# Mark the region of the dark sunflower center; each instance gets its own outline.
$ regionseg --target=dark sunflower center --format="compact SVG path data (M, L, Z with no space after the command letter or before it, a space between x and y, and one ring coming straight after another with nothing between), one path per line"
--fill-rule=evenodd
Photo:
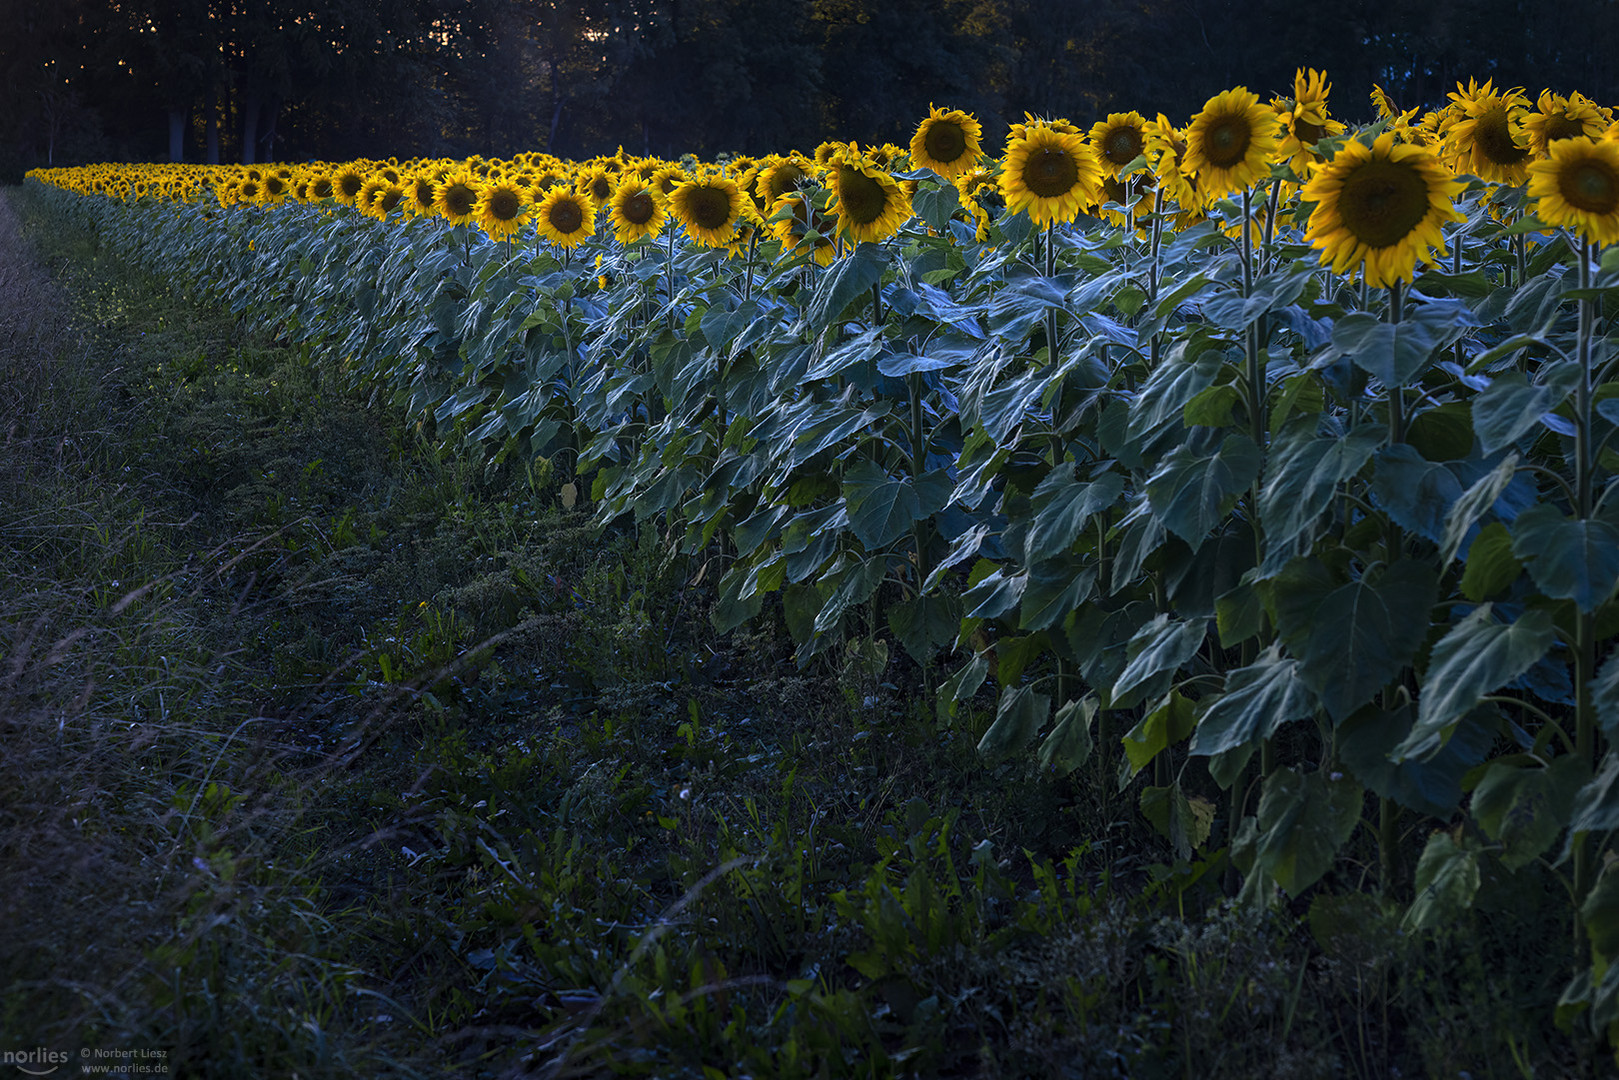
M489 194L487 204L489 213L498 221L512 221L520 214L522 201L518 192L508 188L498 188Z
M265 190L271 195L281 195L286 189L284 182L279 177L271 176L265 181Z
M476 194L468 185L457 183L447 187L444 196L444 203L453 216L460 217L470 213L476 200Z
M1547 118L1544 128L1547 143L1557 140L1580 137L1584 135L1583 125L1565 115L1552 115Z
M352 199L357 195L364 183L363 178L353 172L341 176L339 182L341 192L345 198Z
M257 196L259 189L258 184L252 181L246 181L241 188L241 193L244 198L253 198Z
M662 193L666 195L670 194L679 183L678 179L674 177L664 177L660 183Z
M1029 154L1023 172L1023 184L1038 198L1058 198L1071 192L1078 184L1079 176L1078 166L1072 155L1058 147L1041 147Z
M838 190L841 211L845 218L859 225L867 225L881 217L888 205L887 193L878 181L849 166L842 166L839 173Z
M788 163L778 167L771 175L769 183L769 192L772 200L792 190L796 189L805 178L807 173L796 165Z
M1560 193L1572 207L1586 213L1598 215L1609 215L1619 208L1619 175L1604 161L1587 159L1574 163L1571 167L1559 170L1557 176Z
M642 190L621 203L621 214L624 220L635 226L647 225L653 218L656 211L656 204L650 193Z
M1205 154L1211 165L1217 168L1232 168L1243 161L1252 142L1252 129L1245 116L1233 115L1218 118L1205 129Z
M1138 129L1128 126L1121 126L1112 129L1106 133L1101 145L1103 154L1111 164L1122 167L1132 161L1141 154L1144 145L1141 133Z
M723 228L731 219L731 201L729 195L722 189L711 187L698 187L688 195L686 206L692 222L702 229L715 230Z
M966 152L967 146L966 134L958 123L945 120L934 121L924 136L924 148L931 159L942 164L952 164Z
M1325 133L1325 128L1309 121L1296 119L1293 124L1293 133L1300 143L1306 145L1314 145Z
M591 182L590 189L592 194L599 204L604 202L611 196L611 183L605 175L599 175Z
M397 208L403 198L404 192L399 188L391 186L379 192L376 203L385 213L390 212Z
M1475 142L1491 163L1505 166L1519 164L1528 154L1527 150L1512 141L1507 110L1502 105L1489 110L1478 120L1475 130Z
M312 184L310 189L316 198L321 199L330 198L333 194L333 186L331 180L326 177L320 177Z
M570 235L581 228L583 223L583 214L581 206L573 199L561 199L549 209L548 217L550 225L560 234Z
M1357 167L1344 182L1338 201L1338 210L1345 227L1357 240L1373 248L1389 247L1404 241L1425 217L1429 206L1428 184L1419 172L1409 166L1385 160L1371 160Z
M413 197L418 207L428 208L432 206L434 198L434 190L431 182L424 180L418 180L413 187Z
M1122 205L1127 203L1129 195L1127 184L1113 177L1104 176L1102 180L1102 186L1107 201Z

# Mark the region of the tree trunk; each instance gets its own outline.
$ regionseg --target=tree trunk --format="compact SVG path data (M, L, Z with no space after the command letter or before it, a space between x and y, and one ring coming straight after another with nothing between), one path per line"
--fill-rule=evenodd
M184 161L185 126L189 118L189 108L171 108L168 113L169 123L169 156L171 162L178 163Z
M259 135L258 129L260 108L260 100L257 94L249 93L243 95L242 102L243 129L242 140L242 164L247 165L254 164Z
M219 117L222 106L221 95L215 91L210 91L206 105L205 161L211 165L218 165L220 161Z

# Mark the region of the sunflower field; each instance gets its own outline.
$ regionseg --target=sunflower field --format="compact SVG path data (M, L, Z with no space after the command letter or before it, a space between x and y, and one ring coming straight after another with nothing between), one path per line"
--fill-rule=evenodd
M935 107L907 147L827 143L810 152L718 160L397 160L285 166L104 165L30 173L55 203L147 269L273 331L477 461L518 463L552 477L561 501L605 525L633 519L703 563L718 634L766 621L785 627L803 667L875 638L890 676L931 696L940 727L982 721L978 751L1064 776L1087 765L1134 800L1188 875L1216 866L1239 901L1261 907L1334 889L1366 892L1418 934L1503 895L1561 907L1580 958L1555 1006L1563 1032L1619 1048L1619 659L1619 372L1619 124L1586 97L1466 84L1441 109L1402 109L1374 88L1375 121L1353 128L1331 117L1325 76L1303 70L1288 97L1265 101L1241 86L1217 95L1187 124L1117 112L1086 128L1055 117L1014 124L994 157L972 115Z

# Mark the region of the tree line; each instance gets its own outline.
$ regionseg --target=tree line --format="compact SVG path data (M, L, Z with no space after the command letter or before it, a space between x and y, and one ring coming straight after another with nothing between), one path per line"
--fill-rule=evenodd
M1609 58L1619 49L1619 0L1348 0L1324 6L1281 0L596 0L11 0L10 32L0 35L0 174L11 179L32 165L100 160L257 161L544 151L575 158L625 149L658 156L807 149L828 138L903 142L931 104L967 109L981 118L989 147L1026 112L1088 123L1111 110L1161 112L1182 123L1212 94L1240 83L1264 95L1289 93L1297 66L1326 69L1335 85L1333 112L1349 120L1369 118L1368 90L1377 82L1404 105L1438 105L1458 80L1493 78L1501 85L1581 91L1605 104L1619 93Z

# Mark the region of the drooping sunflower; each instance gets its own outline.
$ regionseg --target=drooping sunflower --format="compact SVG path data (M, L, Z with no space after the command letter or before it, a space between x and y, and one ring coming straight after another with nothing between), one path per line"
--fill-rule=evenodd
M789 258L804 256L811 257L821 266L829 265L837 254L833 237L834 223L818 212L809 193L795 189L778 197L772 205L772 213L767 227L782 243L782 257Z
M385 211L379 213L375 204L379 196L389 185L385 178L378 174L371 174L365 181L355 199L355 207L368 216L380 218L386 216ZM255 187L255 198L259 197L258 193L262 191L262 182L256 182Z
M942 110L930 104L930 115L921 121L909 144L911 168L929 168L945 179L951 181L974 166L981 152L982 127L974 116L960 110Z
M1090 148L1077 131L1065 131L1037 122L1021 125L1022 135L1011 140L1006 148L1000 179L1000 187L1009 213L1026 212L1036 224L1042 226L1073 221L1084 208L1098 201L1102 170Z
M1413 279L1417 260L1434 263L1433 251L1445 254L1442 223L1465 220L1452 203L1464 187L1435 154L1423 147L1396 142L1393 132L1384 132L1369 147L1357 141L1348 141L1331 161L1322 166L1301 193L1303 201L1316 203L1306 230L1306 239L1321 252L1320 259L1341 274L1361 264L1367 283L1378 288Z
M1576 91L1566 98L1548 90L1541 91L1535 110L1523 116L1523 125L1532 155L1538 159L1547 158L1552 141L1582 137L1599 139L1612 122L1612 110L1597 105Z
M621 245L627 246L645 238L658 236L667 220L668 215L662 199L655 193L657 189L633 173L618 185L609 204L609 213L616 237Z
M474 207L474 217L485 233L495 240L506 239L520 232L533 207L523 186L509 179L498 179L480 187L478 200Z
M832 197L827 210L837 216L838 230L854 242L879 242L895 234L912 215L911 197L886 171L855 155L850 154L836 159L828 170L829 185Z
M478 197L477 182L470 172L456 171L446 176L438 186L435 195L435 208L451 225L464 225L473 220Z
M406 195L405 205L412 216L419 217L437 213L436 186L430 176L424 173L417 173L408 177L405 185Z
M1321 138L1343 134L1345 126L1328 115L1327 100L1332 85L1325 82L1325 72L1301 68L1295 72L1294 95L1290 102L1283 102L1284 108L1278 110L1283 135L1276 152L1276 160L1287 164L1300 180L1307 180L1319 158L1314 147Z
M1198 189L1196 175L1186 171L1183 164L1188 149L1183 135L1163 114L1159 113L1156 120L1145 125L1147 140L1147 152L1161 198L1176 203L1183 212L1177 220L1177 227L1183 227L1200 214L1204 199Z
M1537 201L1537 216L1546 223L1567 228L1594 244L1603 245L1619 242L1619 139L1597 140L1582 136L1551 142L1549 158L1529 165L1528 197Z
M1455 120L1443 132L1441 155L1447 165L1456 173L1469 173L1487 181L1512 185L1520 184L1526 179L1530 153L1522 121L1528 110L1528 101L1519 88L1496 92L1490 79L1481 85L1471 79L1469 84L1448 95L1456 107Z
M559 185L549 191L534 209L533 215L540 235L553 244L566 248L574 247L595 233L595 206L589 199L565 185Z
M674 189L689 178L684 168L678 164L670 164L657 169L649 180L656 188L661 197L667 200L672 194Z
M725 247L732 242L736 223L743 210L744 196L735 181L723 176L707 176L686 181L676 186L669 197L670 207L674 217L685 227L689 235L703 245L716 248Z
M1187 150L1183 165L1199 177L1199 186L1207 198L1216 199L1245 189L1266 176L1280 140L1278 116L1245 87L1237 87L1212 97L1192 120L1186 132Z
M1139 114L1133 111L1126 113L1114 113L1090 127L1089 138L1098 163L1108 177L1116 179L1123 168L1142 154L1146 148L1146 120Z

